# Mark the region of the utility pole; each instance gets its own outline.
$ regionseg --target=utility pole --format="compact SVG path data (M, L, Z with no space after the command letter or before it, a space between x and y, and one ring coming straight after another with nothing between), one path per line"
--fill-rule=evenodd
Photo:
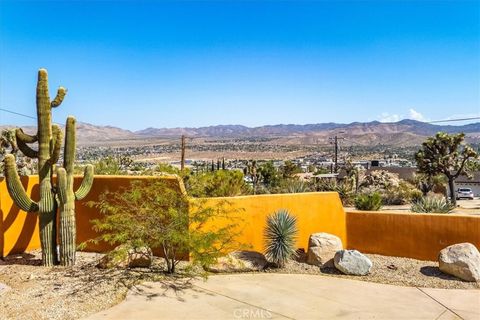
M185 153L186 143L186 139L185 135L182 135L181 138L181 171L184 171L185 163Z
M329 140L334 142L329 142L334 144L334 173L338 173L338 149L339 151L338 144L338 140L342 140L345 138L339 138L336 133L336 135L334 137L330 137ZM340 132L338 133L342 133L344 132Z

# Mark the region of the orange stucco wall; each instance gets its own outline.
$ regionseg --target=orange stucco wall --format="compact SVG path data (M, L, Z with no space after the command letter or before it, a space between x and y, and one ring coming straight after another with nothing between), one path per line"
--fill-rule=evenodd
M347 248L356 249L363 252L430 260L435 260L439 250L453 243L470 242L480 248L480 216L474 216L372 212L345 212L336 193L327 192L323 193L309 193L247 196L228 198L212 198L207 200L212 204L226 200L233 209L233 215L240 217L237 242L258 251L263 251L263 233L267 215L279 209L287 209L297 216L299 229L297 247L307 249L309 234L316 232L327 232L339 236ZM23 252L40 247L36 214L28 214L20 210L14 205L7 192L5 182L0 179L0 255L5 256L9 254ZM80 243L98 236L91 228L90 220L102 217L97 209L87 206L87 202L97 200L99 195L106 190L115 191L127 186L134 180L152 179L152 177L96 176L89 196L82 201L77 202L77 238ZM34 177L23 177L22 182L34 200L38 200L38 179ZM111 249L108 245L101 243L97 245L89 244L85 250L102 252ZM183 185L174 177L164 177L170 181L173 187L183 189ZM220 225L224 223L220 218L215 224Z
M4 179L0 179L0 256L6 256L13 253L19 253L35 249L40 247L37 220L38 222L37 213L26 213L18 208L13 202L8 193ZM92 229L90 220L100 218L101 216L97 209L88 206L88 202L98 200L99 195L106 190L115 191L128 186L132 181L139 180L152 179L152 177L107 176L95 176L92 188L88 196L81 201L76 201L77 242L80 243L97 237L99 235ZM30 193L32 199L38 201L38 176L31 176L29 177L22 177L22 182L28 193ZM108 245L104 243L95 244L91 243L87 245L86 250L93 251L103 252L112 248ZM172 187L178 188L184 191L184 186L175 177L167 176L162 178L172 183ZM81 181L80 177L75 177L75 188L77 188Z
M437 214L395 213L378 212L346 212L348 249L355 249L367 253L374 253L391 256L400 256L426 260L436 260L440 250L455 243L470 242L480 249L480 216Z

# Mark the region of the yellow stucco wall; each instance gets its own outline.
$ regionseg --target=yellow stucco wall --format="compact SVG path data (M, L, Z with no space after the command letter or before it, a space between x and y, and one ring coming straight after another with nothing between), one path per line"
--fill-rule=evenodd
M244 196L225 198L209 198L208 205L212 206L216 203L227 201L233 212L229 212L229 217L234 217L234 222L238 224L236 242L247 246L256 251L264 252L264 242L263 238L266 221L268 215L280 209L286 209L297 218L298 231L297 247L307 250L308 246L308 239L310 234L318 232L325 232L334 234L341 238L345 246L346 242L346 231L345 214L340 200L337 193L333 192L314 193L278 194ZM226 224L219 219L216 219L216 226Z

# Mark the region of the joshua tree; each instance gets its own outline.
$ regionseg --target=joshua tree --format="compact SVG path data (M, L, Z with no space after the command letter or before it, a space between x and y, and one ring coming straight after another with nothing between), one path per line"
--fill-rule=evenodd
M466 168L469 161L478 158L478 153L467 145L462 145L466 134L462 133L451 135L439 131L434 137L429 137L422 145L422 149L416 153L415 157L419 172L432 176L442 174L447 176L452 205L456 205L455 185L455 179L462 174L468 174Z
M57 169L58 181L57 186L52 183L54 167L59 158L62 141L62 133L60 127L51 123L51 110L61 104L66 93L64 88L60 87L54 100L50 101L48 89L48 78L46 69L40 69L38 73L37 94L36 98L38 131L36 135L26 135L20 127L15 131L17 146L25 156L38 159L38 171L40 187L40 199L37 203L30 199L22 185L16 169L15 156L11 154L5 156L5 174L9 193L18 207L27 212L38 212L40 228L40 238L42 250L42 261L44 266L52 266L58 262L56 251L56 219L58 206L60 209L60 263L66 266L75 264L76 235L74 206L74 200L79 200L86 196L91 187L93 180L93 167L90 165L85 168L84 178L77 192L73 192L73 162L75 158L75 121L74 117L68 117L66 127L66 137L64 155L64 168ZM27 144L38 142L38 150L31 149Z

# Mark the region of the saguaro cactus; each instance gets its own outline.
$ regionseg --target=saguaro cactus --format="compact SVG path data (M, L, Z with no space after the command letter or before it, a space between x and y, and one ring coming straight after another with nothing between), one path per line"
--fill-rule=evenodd
M15 158L12 154L5 156L5 173L9 194L17 205L23 210L29 212L39 212L40 237L42 252L42 261L44 266L52 266L58 262L56 251L56 219L58 204L56 198L60 198L62 215L67 211L71 214L70 209L75 207L66 205L67 201L62 201L62 194L67 196L68 192L63 188L68 187L68 183L59 182L58 186L54 186L52 182L53 169L59 158L62 141L62 132L58 126L51 123L51 110L61 104L66 93L64 88L60 87L54 100L50 101L48 89L48 78L46 69L40 69L38 73L37 92L36 102L37 106L37 121L38 125L37 134L32 136L25 134L20 128L16 130L16 139L18 147L27 157L38 159L38 171L40 186L40 199L37 204L29 198L22 185L16 169ZM73 140L71 136L72 128L67 132L68 138L65 145L65 150L69 150L64 157L69 156L68 165L70 165L69 173L73 175L73 161L75 154L75 132L73 128ZM93 179L93 168L90 166L85 169L86 174L78 193L84 196L90 189ZM62 264L68 265L74 262L74 254L72 260L67 257L66 261L63 256L63 250L66 246L61 241ZM73 219L73 228L67 228L72 235L63 234L62 240L75 238L75 225ZM38 150L31 149L27 144L38 142ZM73 241L73 251L76 245ZM73 154L69 149L73 149Z
M60 261L61 265L68 266L75 264L76 241L75 208L75 200L81 200L88 194L93 182L93 165L86 165L84 173L84 178L78 190L74 193L73 188L74 176L73 176L76 145L76 121L74 117L68 116L66 124L66 133L64 153L64 167L57 167L57 176L58 182L57 186L58 194L60 217Z

